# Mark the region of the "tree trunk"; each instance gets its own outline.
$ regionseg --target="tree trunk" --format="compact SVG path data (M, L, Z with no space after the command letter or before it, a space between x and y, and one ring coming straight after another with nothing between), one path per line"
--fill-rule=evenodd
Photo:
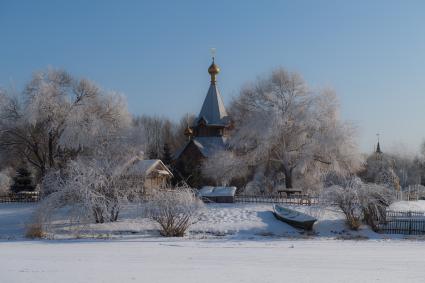
M286 188L290 189L291 187L292 189L292 175L290 172L289 174L285 174L285 184Z
M118 206L114 206L111 211L110 216L110 221L112 222L116 222L118 218L120 209L119 208Z
M285 186L288 190L289 189L293 188L292 181L292 174L293 168L289 169L288 169L283 166L282 165L283 172L285 176Z
M96 207L94 208L93 209L93 213L95 218L95 222L98 223L104 223L104 221L103 212L101 208Z
M50 131L49 133L48 148L48 150L49 168L53 168L54 166L53 148L53 135Z

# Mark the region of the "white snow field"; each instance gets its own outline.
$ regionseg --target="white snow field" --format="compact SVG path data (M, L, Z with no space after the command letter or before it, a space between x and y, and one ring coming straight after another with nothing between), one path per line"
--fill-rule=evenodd
M254 283L277 282L425 282L425 244L420 242L308 240L248 241L197 240L179 240L155 239L157 240L118 241L114 240L68 241L40 241L6 242L0 243L0 282L59 282L63 283L94 282L160 282L187 283L250 282Z
M36 204L0 204L0 282L62 282L66 283L85 282L168 282L178 283L203 282L207 283L230 282L425 282L425 241L420 237L405 239L401 236L377 234L364 227L358 232L348 231L339 212L305 207L296 207L320 218L312 233L303 233L275 219L271 212L272 204L216 204L207 206L200 221L193 226L189 234L183 238L160 238L153 224L138 216L138 207L130 207L123 213L120 222L109 224L86 225L83 229L72 229L58 219L60 224L49 231L50 240L28 240L24 238L25 225L30 219Z

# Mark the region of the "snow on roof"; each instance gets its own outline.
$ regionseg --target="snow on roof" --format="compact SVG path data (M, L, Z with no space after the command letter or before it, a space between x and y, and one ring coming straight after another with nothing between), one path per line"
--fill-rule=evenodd
M229 118L219 91L215 83L211 83L200 112L198 118L195 122L199 122L202 119L204 119L208 125L227 125L229 121Z
M160 174L167 175L172 175L171 171L165 166L161 160L157 159L145 160L141 159L137 159L133 162L127 168L127 173L130 174L142 174L145 176L149 175L152 172L156 169L156 172Z
M198 195L201 197L213 197L230 196L234 196L236 192L236 187L220 187L204 186L198 191Z
M212 156L215 153L220 150L225 150L227 147L226 142L227 138L225 137L196 137L186 143L187 144L174 154L174 159L178 159L183 152L190 143L193 142L196 147L200 150L202 155L207 158Z
M194 144L198 147L204 157L210 157L216 153L217 151L226 149L226 138L224 137L195 137L197 138L193 138L193 140Z

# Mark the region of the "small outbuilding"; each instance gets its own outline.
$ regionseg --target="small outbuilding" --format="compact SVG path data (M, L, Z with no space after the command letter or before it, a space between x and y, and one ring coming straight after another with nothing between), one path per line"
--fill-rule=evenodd
M237 188L235 187L223 187L203 186L198 192L198 196L203 200L207 202L224 203L233 203Z
M143 193L148 194L156 189L160 189L168 187L173 176L172 172L169 169L161 160L157 159L144 160L140 158L135 158L129 162L126 167L126 171L125 175L129 177L134 176L138 176L142 177L144 183L143 186Z

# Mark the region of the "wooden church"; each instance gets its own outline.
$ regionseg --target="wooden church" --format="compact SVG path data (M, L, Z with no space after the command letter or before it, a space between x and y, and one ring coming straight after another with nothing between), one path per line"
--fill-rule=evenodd
M198 117L194 120L193 124L188 126L185 130L185 134L188 138L187 142L179 152L175 156L175 167L179 173L190 186L197 187L209 184L208 180L202 177L201 169L202 161L208 158L218 151L227 148L226 141L232 124L231 120L226 110L221 96L217 86L217 76L220 70L213 57L212 62L208 69L211 79L209 88Z

